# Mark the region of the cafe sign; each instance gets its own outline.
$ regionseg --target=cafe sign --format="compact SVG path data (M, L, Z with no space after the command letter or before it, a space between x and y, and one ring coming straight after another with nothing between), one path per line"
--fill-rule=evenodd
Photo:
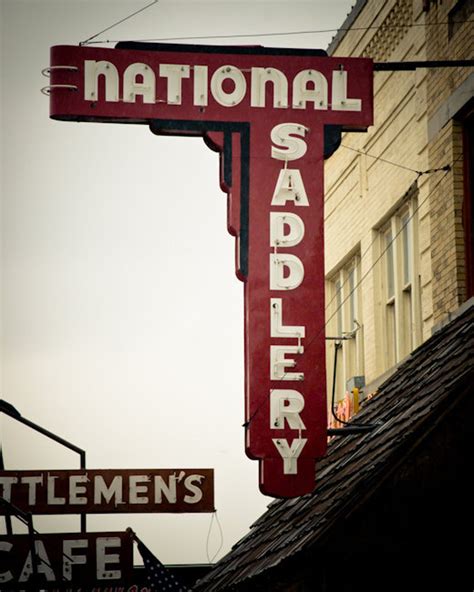
M325 454L327 434L326 416L323 215L323 160L338 146L341 131L365 131L373 119L372 61L368 59L329 57L323 51L254 47L170 45L123 42L112 49L87 46L58 46L51 48L50 85L43 90L50 95L50 115L55 120L146 124L157 135L202 136L209 147L221 155L220 186L228 195L228 231L236 238L235 273L244 283L245 328L245 444L248 457L259 460L261 492L277 497L292 497L313 491L315 479L315 460ZM186 162L176 162L176 167L185 172Z
M9 590L18 588L36 591L47 588L77 588L76 583L81 581L81 587L92 589L97 586L106 586L108 591L113 584L122 585L127 582L133 582L133 541L127 532L107 532L105 533L75 533L71 534L21 535L0 536L0 585L2 589Z

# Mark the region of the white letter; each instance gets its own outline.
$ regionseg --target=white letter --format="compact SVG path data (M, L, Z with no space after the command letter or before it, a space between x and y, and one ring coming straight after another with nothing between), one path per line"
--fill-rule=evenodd
M3 489L2 496L7 502L11 502L11 488L12 484L14 484L18 483L18 478L16 477L0 477L0 485L2 485Z
M290 448L286 439L273 439L273 442L284 461L284 474L297 474L297 460L301 453L307 441L305 438L297 438L293 439L292 444Z
M282 315L282 298L270 298L271 332L271 337L301 338L305 337L305 326L283 326Z
M273 107L278 108L284 108L288 107L288 84L287 79L283 72L275 68L259 68L255 67L251 69L251 107L265 107L266 82L272 82L273 90Z
M177 478L172 474L169 478L169 482L167 486L161 476L155 476L154 480L155 482L155 504L162 503L162 494L163 492L166 498L169 503L176 503L177 498L176 485Z
M147 496L141 497L139 494L148 492L148 485L139 485L139 483L146 483L150 482L150 477L146 475L131 475L129 479L129 502L132 504L147 504L149 500Z
M193 104L196 106L207 106L208 102L207 86L208 84L208 66L198 66L193 67L194 77L194 89Z
M279 247L290 247L295 246L300 243L304 236L305 229L303 220L296 214L287 212L283 213L270 212L270 246ZM285 233L286 227L288 227L289 231L286 235Z
M47 505L62 505L66 504L66 499L63 497L55 497L55 482L58 477L56 476L52 476L48 475L47 482Z
M85 60L84 77L84 100L96 101L99 99L98 84L99 76L103 75L105 79L105 101L116 102L119 100L119 78L117 68L111 63L107 61L101 61L97 62L93 60Z
M111 570L106 568L106 564L109 563L120 564L120 559L119 554L106 554L106 547L121 547L121 540L117 537L99 537L97 540L96 560L97 558L97 577L99 580L116 579L121 577L121 570Z
M155 74L149 66L143 63L132 63L125 69L123 80L123 102L135 102L137 95L142 95L144 103L155 103L155 87L156 85ZM143 82L137 82L137 76L141 76Z
M36 569L38 574L43 573L48 581L54 581L56 580L54 572L50 565L50 561L45 549L44 544L41 540L35 540L35 555ZM26 582L31 576L34 570L33 569L32 555L31 550L27 557L20 576L18 580L20 582Z
M294 380L302 380L304 377L304 373L292 372L287 372L285 368L290 368L296 366L296 363L294 359L286 359L284 354L302 354L305 349L301 346L294 346L272 345L270 347L270 376L271 380L283 380L287 381Z
M28 484L28 501L29 505L36 505L36 494L37 490L36 485L43 484L43 476L26 476L21 478L21 483Z
M332 75L332 102L331 106L332 110L361 111L361 100L357 99L347 98L347 72L344 70L335 70Z
M106 486L104 479L100 474L94 477L94 504L100 505L101 501L101 497L104 497L105 503L109 503L114 496L115 499L115 506L122 503L122 477L118 476L114 477L110 486Z
M76 548L80 548L84 549L88 547L88 541L83 539L78 540L67 540L63 541L63 576L65 580L72 581L72 565L80 564L85 565L87 560L85 555L73 555L73 550Z
M87 503L87 498L79 495L86 493L86 487L83 485L78 485L81 483L86 483L88 480L87 475L77 475L69 477L69 503L82 505Z
M280 253L276 254L270 254L270 290L287 290L297 288L302 282L304 278L304 268L300 259L293 255L285 253ZM288 273L285 278L286 270L288 270Z
M298 169L281 169L279 175L272 199L271 206L284 206L288 201L293 202L297 206L309 206L309 204L307 196L300 172Z
M185 495L183 500L187 503L192 504L198 503L203 497L203 493L200 488L193 484L196 480L200 486L204 479L204 475L194 474L187 477L184 482L185 487L192 493L194 494L193 496Z
M244 76L241 71L233 66L225 65L214 72L211 81L211 91L214 98L218 103L225 107L229 107L234 106L240 103L244 97L246 92L246 81ZM223 91L223 84L226 79L231 79L234 84L234 88L230 93Z
M5 583L13 579L13 576L11 571L6 571L1 573L0 574L0 583ZM8 552L12 549L13 545L10 543L6 541L0 541L0 551L4 552Z
M301 158L307 152L307 145L305 141L297 137L293 137L293 135L304 137L306 132L309 131L305 126L294 123L283 123L272 128L271 135L272 142L281 148L276 148L272 146L271 151L272 158L280 160L291 161Z
M170 104L181 105L182 99L182 78L189 78L190 73L190 69L188 65L172 64L160 64L159 71L161 77L167 77L167 103Z
M284 429L285 419L287 420L288 424L291 429L299 430L306 429L304 424L299 414L303 410L305 403L304 397L297 390L273 390L270 394L270 427L273 429Z
M293 82L293 108L304 109L307 101L314 101L314 109L323 110L327 109L328 88L327 81L323 74L314 70L303 70L296 75ZM313 89L308 89L308 83L311 83Z

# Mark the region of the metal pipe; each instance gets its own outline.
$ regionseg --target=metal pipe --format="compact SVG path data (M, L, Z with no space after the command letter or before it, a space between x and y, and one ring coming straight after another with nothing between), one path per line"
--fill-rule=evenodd
M80 469L86 469L86 452L82 449L33 422L23 417L16 408L5 400L0 399L0 412L4 413L13 419L21 423L54 441L80 455ZM80 514L81 532L86 533L86 513Z
M9 514L5 514L5 522L6 530L8 535L12 535L13 533L11 516ZM3 454L1 442L0 443L0 471L4 471L5 469L3 457ZM0 500L2 499L4 498L0 498Z
M458 67L470 67L474 66L474 60L470 59L464 60L442 60L420 61L390 62L374 62L374 71L408 71L415 70L419 68L435 68Z

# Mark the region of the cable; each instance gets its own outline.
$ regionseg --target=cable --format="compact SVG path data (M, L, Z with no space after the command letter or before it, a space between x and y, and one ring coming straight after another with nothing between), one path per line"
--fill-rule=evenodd
M341 147L348 149L367 156L376 160L379 160L386 163L418 174L419 175L423 174L423 172L404 165L398 164L383 158L381 156L377 156L367 153L362 150L351 147L341 143Z
M317 338L319 338L330 322L351 296L368 276L382 258L398 236L400 235L403 229L418 211L421 207L431 196L455 165L461 159L462 153L450 165L446 165L438 169L433 169L433 171L445 171L445 173L440 179L432 190L416 207L408 218L406 222L398 231L386 245L377 258L362 277L357 281L352 289L346 297L342 299L341 303L325 322L323 326L308 342L305 346L306 353ZM251 422L261 409L265 401L262 401L247 422L242 425L247 429ZM361 261L373 245L376 238L374 239L361 257ZM312 370L307 374L309 376L320 368L317 363ZM333 301L335 297L334 296L325 308L326 311ZM347 281L346 279L341 286L342 287ZM275 390L272 388L270 394Z
M386 246L386 247L382 252L379 257L366 273L364 277L356 284L347 297L342 301L340 305L329 319L326 324L332 319L345 302L349 298L369 272L370 272L378 261L385 253L404 228L417 212L431 194L430 192L426 198L419 203L407 220L406 224L402 225L400 229L392 239ZM417 177L414 182L414 184L422 174L427 174L433 172L438 172L442 171L449 172L458 159L456 159L452 165L446 165L437 169L431 169L417 174ZM371 249L377 239L376 235L367 248L362 254L360 258L361 261ZM327 312L337 295L334 295L325 307L325 312ZM348 278L346 278L341 285L341 289L346 285ZM331 213L335 211L335 207ZM441 180L445 177L443 176ZM435 188L436 190L437 184ZM337 207L339 207L339 203Z
M341 143L340 146L347 149L380 161L389 164L398 168L410 171L416 173L418 178L423 175L429 174L443 170L446 170L446 167L443 167L435 169L428 169L424 171L419 171L392 161L387 160L380 156L376 156L359 149L354 148ZM339 203L327 214L324 219L325 223L341 205L348 197L351 194L346 193ZM328 203L332 196L331 196L326 199L326 204Z
M218 554L221 550L224 542L223 532L217 513L216 509L212 514L211 521L210 523L206 541L206 552L209 565L214 561ZM211 559L209 552L209 548L210 536L214 519L215 518L217 524L219 529L220 537L220 544L216 552Z
M435 26L444 25L449 24L448 20L436 23L425 23L406 25L383 25L364 27L359 27L341 28L318 30L308 30L281 32L257 33L248 33L224 35L206 35L182 37L153 38L145 39L135 39L132 41L147 42L187 41L211 39L231 39L257 37L290 36L314 34L320 34L357 31L366 31L375 29L379 30L384 29L392 29ZM105 43L116 43L123 40L96 40L94 44ZM110 27L81 43L81 45L87 44L95 37L111 28ZM466 21L455 21L462 24L474 22L474 20L468 20Z
M456 158L451 165L447 165L439 169L440 172L442 170L446 172L440 179L432 190L414 209L412 213L407 220L394 235L376 259L365 273L354 286L347 296L341 301L341 303L324 324L324 329L354 292L362 283L382 258L405 227L412 219L422 206L431 196L445 178L449 171L453 169L455 164L461 159L462 154ZM308 342L306 348L308 349L313 342L320 336L321 331ZM361 261L368 251L373 245L376 238L375 238L361 257ZM335 299L333 298L329 304Z
M118 21L82 42L81 41L79 45L81 46L89 44L94 38L109 30L118 25L126 21L140 13L144 11L158 2L160 0L153 0L151 3L134 12L126 17ZM94 43L101 43L101 41L98 41Z

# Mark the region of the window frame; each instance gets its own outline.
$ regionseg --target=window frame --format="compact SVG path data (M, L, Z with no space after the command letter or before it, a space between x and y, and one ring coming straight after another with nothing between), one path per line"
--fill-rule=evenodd
M336 373L335 402L337 403L343 399L347 390L346 385L351 377L364 375L364 348L363 337L362 304L360 296L361 263L360 255L356 254L342 264L328 279L329 287L329 300L332 304L329 314L330 318L328 325L328 335L332 337L344 337L353 334L352 338L340 340L340 346L337 352L338 359ZM334 358L336 351L336 340L332 339L328 343L328 349L330 353L328 357L328 376L333 376ZM332 380L328 382L329 393L333 387Z
M384 370L388 370L407 356L421 343L421 309L418 237L417 192L411 191L409 196L379 228L379 256L382 268L379 277L378 287L380 291L378 300L381 304L381 323L378 342L383 356L382 365Z

